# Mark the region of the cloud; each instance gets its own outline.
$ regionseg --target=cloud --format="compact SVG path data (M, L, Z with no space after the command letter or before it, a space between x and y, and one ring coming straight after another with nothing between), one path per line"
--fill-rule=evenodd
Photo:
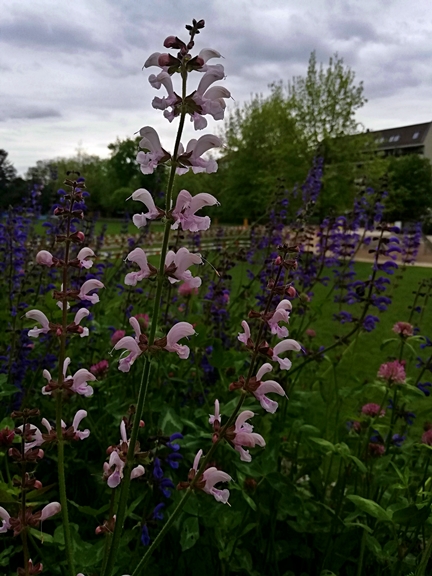
M16 109L4 110L0 111L0 123L11 119L30 120L35 120L51 118L61 118L61 113L57 110L50 108L39 108L30 106L30 107L23 109Z
M255 93L269 94L268 85L274 81L286 81L297 75L305 75L311 50L316 50L318 62L326 63L336 51L356 73L356 83L363 79L368 102L358 117L368 128L384 128L382 122L405 124L429 119L432 51L429 40L432 31L429 0L419 0L414 4L398 0L370 0L361 4L348 0L271 0L239 0L229 3L225 0L203 0L143 2L126 0L77 0L67 3L45 0L30 3L19 0L4 0L5 5L0 33L2 88L0 96L0 137L13 162L20 169L41 159L72 153L81 139L88 153L107 154L107 143L130 136L143 125L154 125L166 147L173 139L175 130L151 104L153 97L160 94L151 88L147 80L150 71L140 69L150 52L163 51L163 38L172 34L188 38L184 26L194 18L206 20L206 27L196 39L196 50L206 47L215 48L223 54L227 79L220 82L230 90L236 103L242 105ZM196 135L188 122L184 141ZM211 121L207 131L218 131L222 124ZM195 72L191 78L192 84L200 78Z
M91 27L87 27L79 23L68 20L67 5L64 5L63 20L55 19L55 14L47 11L45 14L22 12L11 15L2 22L0 38L1 43L22 48L52 52L53 50L69 54L74 53L99 52L107 54L113 57L121 56L121 51L117 48L115 43L108 41L101 41L97 39Z

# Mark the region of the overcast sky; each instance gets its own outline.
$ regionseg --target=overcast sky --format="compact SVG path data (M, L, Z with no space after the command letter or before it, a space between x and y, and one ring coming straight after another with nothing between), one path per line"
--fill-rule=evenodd
M152 52L163 51L163 39L169 35L188 36L183 26L194 18L206 20L206 29L197 37L196 48L210 47L222 52L227 79L223 82L239 105L256 93L268 94L270 82L305 74L310 53L315 48L319 61L325 62L336 51L355 72L357 81L363 80L367 102L356 118L371 130L432 121L432 0L282 0L126 0L2 0L2 16L0 25L0 146L9 152L9 158L21 174L38 160L71 155L79 148L89 153L107 157L107 145L116 139L130 137L144 125L152 125L160 132L163 145L170 149L175 129L151 105L152 97L165 95L152 89L146 78L158 69L141 70L143 63ZM189 126L184 141L193 135ZM209 122L208 132L218 128Z

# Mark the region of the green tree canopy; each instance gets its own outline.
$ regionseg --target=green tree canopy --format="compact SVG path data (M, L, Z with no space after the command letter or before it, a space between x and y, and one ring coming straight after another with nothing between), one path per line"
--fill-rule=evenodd
M387 202L388 220L415 221L422 220L425 216L427 211L432 209L432 170L430 161L426 158L421 157L415 154L396 157L390 157L388 160L388 181L389 197Z

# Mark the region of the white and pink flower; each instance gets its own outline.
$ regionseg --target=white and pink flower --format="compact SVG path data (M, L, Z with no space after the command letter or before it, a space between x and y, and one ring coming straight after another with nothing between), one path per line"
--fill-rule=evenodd
M132 219L136 227L140 228L146 225L148 220L154 220L160 216L161 212L156 206L152 197L149 191L143 188L140 188L133 193L131 197L133 201L140 201L147 207L148 211L147 213L135 214Z
M140 151L137 155L136 159L140 166L141 172L144 174L152 174L159 163L160 163L170 158L170 156L161 146L160 139L155 129L147 125L140 130L140 134L142 138L139 144L141 148L149 150L149 152L144 152Z
M170 250L167 254L165 260L165 269L169 276L169 280L172 284L182 280L188 283L191 288L198 288L201 284L201 278L192 276L192 274L188 269L191 265L195 264L199 265L203 263L201 255L198 253L191 253L187 248L182 247L175 253Z
M63 368L63 381L73 380L72 385L68 388L77 394L87 397L93 395L93 388L87 383L90 381L95 381L96 377L90 372L84 368L79 369L72 377L67 376L67 370L70 364L71 360L68 356L64 361ZM50 387L53 380L49 371L45 369L43 371L43 377L47 380L48 384L42 388L42 393L45 395L51 395L52 391Z
M214 467L210 467L204 471L198 482L198 486L206 493L213 496L216 501L227 504L230 494L228 489L221 490L214 487L216 484L222 482L228 482L233 479L226 473ZM195 457L192 470L197 473L199 466L199 461L203 454L202 450L199 450Z
M41 328L36 328L36 327L28 331L28 336L34 338L38 338L40 334L45 334L49 332L50 328L50 323L46 315L42 312L38 310L34 309L26 312L25 317L36 321L41 325Z
M209 150L215 147L222 147L222 140L216 136L211 134L207 134L199 138L198 140L194 139L190 140L185 151L180 144L178 160L181 164L181 166L175 170L178 175L185 174L190 168L195 173L202 173L200 172L212 173L216 172L218 168L217 162L211 158L207 160L203 159L202 155Z
M241 461L250 462L252 458L248 450L245 450L244 447L254 447L257 445L263 448L266 444L264 438L259 434L253 432L253 426L246 421L254 416L253 412L249 410L245 410L239 414L236 420L234 430L230 439L235 449L239 452Z
M271 329L271 333L276 335L280 338L286 338L288 335L288 329L285 327L280 327L278 322L282 322L289 323L289 313L292 309L292 305L289 300L283 299L277 306L275 311L271 317L267 320L268 324Z
M219 203L215 197L210 194L202 193L193 196L186 190L181 190L177 196L175 208L172 212L174 222L171 228L176 230L180 226L182 230L186 231L188 230L194 232L203 230L207 230L210 226L210 218L207 216L195 216L197 211L206 206L218 205Z
M241 324L243 328L244 332L245 333L239 333L238 336L238 340L247 346L249 346L251 341L251 333L249 325L247 321L242 321Z
M96 279L90 279L83 283L80 290L78 294L78 298L89 301L94 304L99 302L99 296L96 294L89 295L89 292L99 289L104 288L104 284L100 281Z
M287 351L294 351L298 352L301 351L301 345L296 341L292 339L287 339L277 343L273 350L272 360L278 362L281 369L284 370L288 370L292 367L292 362L287 358L280 358L279 355Z
M44 250L40 251L36 254L36 262L41 265L44 265L50 267L54 266L57 260L52 255L49 251Z
M77 257L78 260L81 268L89 269L93 264L93 261L89 258L95 257L95 255L93 251L88 247L84 247L78 252Z
M177 353L181 359L188 359L190 352L189 346L178 344L178 341L183 338L191 336L195 334L195 330L191 324L186 322L179 322L172 327L166 336L167 342L164 348L168 351Z
M263 409L270 413L275 413L278 407L278 403L268 398L265 394L271 393L275 393L281 396L286 396L285 392L280 384L273 380L261 381L264 375L272 370L271 364L265 363L258 371L256 375L256 380L259 384L258 388L253 393L256 398L260 403Z
M129 261L133 262L139 266L140 270L137 272L133 272L126 274L124 281L126 285L136 286L137 282L149 277L154 274L154 268L150 267L148 263L147 257L144 251L140 248L136 248L131 252L130 252L126 258Z
M74 318L74 324L79 327L81 320L90 315L90 311L86 308L82 308L77 311L77 312ZM80 333L80 337L87 337L89 334L89 329L86 327L82 328L79 329L83 330Z

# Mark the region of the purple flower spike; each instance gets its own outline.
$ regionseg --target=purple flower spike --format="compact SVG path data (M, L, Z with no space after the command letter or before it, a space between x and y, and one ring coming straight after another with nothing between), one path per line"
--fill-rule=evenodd
M146 524L144 524L142 528L141 538L141 542L144 546L148 546L150 544L151 540L149 534L148 529Z

